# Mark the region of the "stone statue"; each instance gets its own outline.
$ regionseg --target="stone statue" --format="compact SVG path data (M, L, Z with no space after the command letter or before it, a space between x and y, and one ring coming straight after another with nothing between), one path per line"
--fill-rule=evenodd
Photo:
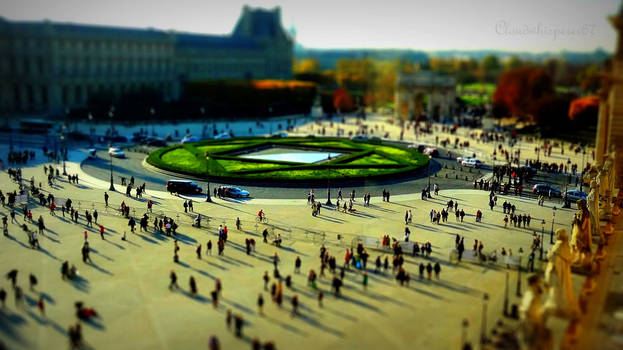
M577 201L578 211L575 215L573 223L571 245L574 257L573 263L583 265L585 266L590 264L591 254L591 243L592 239L591 236L590 213L587 207L586 201L582 199Z
M569 238L565 229L560 228L556 232L556 242L548 253L548 263L545 270L545 282L549 290L548 299L545 304L545 308L555 314L563 316L574 316L578 314L579 308L577 301L574 295L573 287L571 277L571 265L573 257L569 243Z
M599 200L598 196L599 191L597 181L594 179L590 181L590 191L587 196L587 206L590 216L590 221L591 231L594 235L599 237L599 244L605 244L605 238L603 233L600 228L599 219Z
M603 209L600 213L601 215L600 219L610 220L612 212L612 190L613 166L613 162L610 153L605 157L604 164L602 170L599 175L600 194L601 194L603 200Z
M605 166L605 163L601 163L597 165L598 176L597 179L599 187L599 193L601 197L605 196L605 193L607 186L608 181L607 170Z
M550 330L546 327L547 315L546 309L543 308L541 303L543 291L541 280L538 275L533 275L528 278L528 283L529 287L524 294L519 308L520 314L520 332L522 349L531 350L548 350L553 348L552 336Z

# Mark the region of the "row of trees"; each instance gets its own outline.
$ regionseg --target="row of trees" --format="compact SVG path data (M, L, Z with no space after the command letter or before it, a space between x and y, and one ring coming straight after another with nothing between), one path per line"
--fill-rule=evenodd
M542 81L533 94L537 96L544 95L542 88L550 86L552 94L556 88L579 90L583 94L596 92L599 87L599 64L573 64L560 59L548 59L541 62L523 61L517 55L502 60L494 55L486 55L479 61L469 58L445 58L433 57L424 63L414 63L402 60L385 61L366 58L358 59L339 59L333 69L322 70L316 59L304 59L294 62L295 79L314 82L318 85L325 111L338 110L348 111L349 104L337 105L329 101L339 102L344 100L331 98L338 88L345 89L347 93L353 96L355 106L365 106L380 107L393 105L394 91L397 75L402 72L411 72L419 70L429 70L455 76L458 85L474 83L490 83L497 84L500 79L516 79L514 71L518 69L525 69L520 75L527 74L525 70L538 71L532 79L547 79L547 83ZM511 72L511 77L502 77L506 72ZM530 87L522 83L526 87Z
M493 116L498 117L513 117L530 122L534 122L544 134L554 134L558 132L576 132L580 130L590 130L596 126L598 117L599 99L596 95L588 93L598 90L601 85L603 77L597 70L593 70L591 74L584 77L580 84L581 88L585 93L581 96L570 90L557 91L554 85L554 79L545 67L524 66L506 71L501 75L493 97Z

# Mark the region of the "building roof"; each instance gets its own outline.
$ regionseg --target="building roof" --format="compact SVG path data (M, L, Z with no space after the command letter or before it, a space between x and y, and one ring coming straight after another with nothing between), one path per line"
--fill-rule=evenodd
M184 33L179 33L175 35L176 39L176 48L193 48L202 49L226 48L249 49L258 48L259 46L256 40L249 38L243 38L221 35L223 36L215 35L207 35Z
M98 25L52 22L47 20L43 21L10 21L0 18L0 30L11 32L18 34L57 35L97 36L118 37L125 37L149 39L163 39L171 36L169 32L150 28L147 29Z

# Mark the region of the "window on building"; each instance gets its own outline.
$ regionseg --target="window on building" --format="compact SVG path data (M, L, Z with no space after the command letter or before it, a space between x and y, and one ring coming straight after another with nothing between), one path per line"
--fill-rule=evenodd
M20 89L18 84L14 84L13 87L13 91L14 103L17 109L18 107L18 109L22 106L21 101L21 94Z
M48 105L48 97L47 90L46 86L40 86L40 88L41 102L44 107Z
M83 100L82 91L81 87L79 86L75 86L74 89L75 103L80 104L81 104Z
M39 56L38 58L37 56L37 61L38 73L42 75L45 73L44 61L43 57Z
M34 93L33 87L31 85L27 85L26 88L26 105L30 108L35 104Z
M69 97L68 99L68 88L67 86L63 86L62 89L62 98L61 98L63 106L68 104Z

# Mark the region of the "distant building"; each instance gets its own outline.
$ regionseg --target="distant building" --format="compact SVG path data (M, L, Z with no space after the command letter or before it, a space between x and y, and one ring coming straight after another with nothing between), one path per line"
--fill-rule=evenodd
M152 29L140 29L61 23L47 21L35 22L0 20L0 113L58 113L66 109L85 107L90 97L99 92L108 92L118 96L145 88L152 88L161 92L165 100L175 100L179 98L186 82L221 79L288 79L292 78L293 40L282 27L280 7L271 10L255 9L245 6L231 35L210 35L182 33Z
M453 77L439 74L431 71L417 71L412 73L400 73L396 79L395 98L395 112L397 116L407 119L418 118L425 115L427 120L432 121L442 121L451 119L454 115L456 92L456 82Z

